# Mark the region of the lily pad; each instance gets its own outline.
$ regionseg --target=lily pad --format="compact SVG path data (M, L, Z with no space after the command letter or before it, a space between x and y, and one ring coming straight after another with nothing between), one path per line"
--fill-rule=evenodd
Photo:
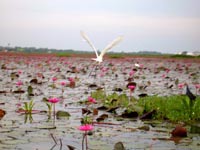
M56 117L59 119L62 118L66 118L67 116L67 118L71 116L69 112L63 111L59 111L56 113Z
M122 142L117 142L114 146L114 150L125 150L125 148Z

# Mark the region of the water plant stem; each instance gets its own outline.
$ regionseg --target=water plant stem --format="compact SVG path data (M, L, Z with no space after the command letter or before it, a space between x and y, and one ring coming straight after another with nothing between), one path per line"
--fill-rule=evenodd
M128 104L130 104L131 99L132 95L132 91L130 89L130 93L129 102Z
M82 146L82 150L84 150L84 140L85 134L83 133Z
M82 146L82 150L84 150L84 139L85 141L85 146L86 150L88 150L88 146L87 137L87 132L86 130L84 134L83 132Z
M88 145L87 142L88 144L87 139L87 131L85 131L85 138L86 146L86 150L88 150Z
M60 150L62 150L62 140L60 139L59 138L60 142Z
M52 133L50 134L52 138L55 143L56 144L57 144L57 140L56 142L55 138Z
M53 122L54 127L55 125L55 119L56 115L55 108L55 103L52 105L54 105L54 109L53 116L54 117Z

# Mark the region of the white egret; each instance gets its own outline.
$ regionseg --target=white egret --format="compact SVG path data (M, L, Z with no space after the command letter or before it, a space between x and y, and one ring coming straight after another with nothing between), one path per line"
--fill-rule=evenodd
M135 63L135 67L138 67L139 69L140 65L139 63Z
M100 56L98 53L96 49L86 34L82 31L81 30L81 34L82 36L85 40L92 48L95 52L96 56L96 58L92 58L92 60L96 60L94 61L99 62L99 64L103 61L103 57L107 51L114 47L116 45L122 40L122 36L120 36L118 37L109 44L102 50Z

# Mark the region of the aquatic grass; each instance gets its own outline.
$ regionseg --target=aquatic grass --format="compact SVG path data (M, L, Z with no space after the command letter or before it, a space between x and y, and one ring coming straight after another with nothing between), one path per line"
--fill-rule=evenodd
M121 106L127 107L129 103L129 97L124 93L125 94L120 94L118 97L118 105ZM132 99L131 98L131 100L132 100Z
M97 90L91 93L91 97L92 97L101 102L104 103L105 100L107 96L105 92L102 90Z
M103 90L100 90L96 91L91 93L91 94L96 100L101 102L106 108L113 108L118 107L126 109L127 112L136 112L140 115L150 112L155 111L155 112L152 119L165 120L176 121L174 122L182 121L186 122L200 119L200 97L197 97L195 101L191 101L187 95L183 95L161 96L149 96L137 99L133 97L129 104L129 97L126 93L119 94L115 92L111 93L113 94L106 95L104 91Z
M193 112L193 117L197 119L195 120L200 120L200 97L198 97L197 96L196 101L193 106L193 111L194 113Z
M156 119L168 119L172 121L182 121L199 120L200 118L200 97L199 97L195 100L193 104L191 102L189 98L185 95L172 95L174 96L162 97L156 96L152 96L141 98L139 100L139 105L143 107L144 107L144 111L149 112L155 110L156 110L156 113L154 117Z
M32 99L30 102L24 102L24 104L23 111L24 109L27 114L31 114L33 109L34 104L35 105Z
M24 123L27 123L29 121L31 124L33 121L32 113L27 113L29 114L26 113L24 117Z
M190 119L189 114L190 107L189 107L184 103L189 100L187 96L176 95L178 96L174 96L166 97L165 104L162 105L166 108L167 108L165 113L165 117L173 121L184 121L184 120L186 121Z

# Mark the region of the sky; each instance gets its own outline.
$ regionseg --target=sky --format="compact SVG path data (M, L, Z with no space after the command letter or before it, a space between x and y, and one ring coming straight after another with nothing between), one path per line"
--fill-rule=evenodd
M84 50L93 51L87 43L82 38L79 31L84 31L98 50L101 50L114 39L119 36L123 36L123 41L113 48L111 51L118 52L157 51L164 53L175 53L181 51L200 51L200 0L0 0L0 46L7 46L9 42L11 47L19 46L26 47L65 49Z

